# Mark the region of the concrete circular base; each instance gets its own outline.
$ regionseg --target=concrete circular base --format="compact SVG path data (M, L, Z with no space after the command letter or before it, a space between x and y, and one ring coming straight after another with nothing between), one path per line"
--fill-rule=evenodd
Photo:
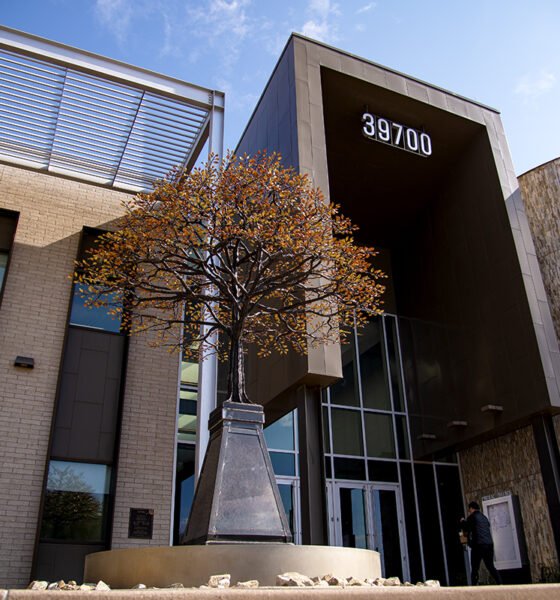
M244 544L224 544L189 546L129 548L95 553L86 557L84 581L91 582L102 580L115 589L131 588L140 582L148 586L163 587L176 583L181 583L188 588L206 584L211 575L227 573L231 574L231 584L256 578L262 586L275 585L276 575L295 571L311 577L329 574L346 577L373 578L381 576L379 553L371 550L323 546L304 546L289 544L248 543Z

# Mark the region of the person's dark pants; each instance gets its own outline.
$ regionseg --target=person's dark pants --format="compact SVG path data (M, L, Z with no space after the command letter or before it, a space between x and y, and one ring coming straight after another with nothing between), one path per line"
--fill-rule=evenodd
M494 560L494 548L492 544L479 544L473 546L471 549L471 581L472 585L478 585L479 577L479 570L481 561L483 561L488 571L498 585L502 583L502 582L499 574L494 565L493 558Z

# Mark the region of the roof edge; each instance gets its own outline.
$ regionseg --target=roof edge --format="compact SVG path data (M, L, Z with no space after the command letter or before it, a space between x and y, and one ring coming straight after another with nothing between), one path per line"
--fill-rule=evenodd
M95 75L109 78L133 86L150 89L186 101L201 105L206 108L224 108L224 92L208 88L108 57L5 26L0 25L0 46L18 53L40 58L41 60L51 62Z
M346 51L317 40L305 36L297 32L292 32L289 39L296 38L302 40L307 43L311 43L327 49L382 69L393 74L403 77L454 97L495 113L500 114L499 110L484 104L480 102L450 91L446 89L407 74Z

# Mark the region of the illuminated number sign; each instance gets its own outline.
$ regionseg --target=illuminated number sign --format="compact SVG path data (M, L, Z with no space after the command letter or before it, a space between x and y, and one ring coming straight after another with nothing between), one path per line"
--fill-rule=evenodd
M381 117L365 112L362 116L362 132L366 138L374 140L394 146L408 151L424 157L429 157L432 153L432 144L430 136L428 134Z

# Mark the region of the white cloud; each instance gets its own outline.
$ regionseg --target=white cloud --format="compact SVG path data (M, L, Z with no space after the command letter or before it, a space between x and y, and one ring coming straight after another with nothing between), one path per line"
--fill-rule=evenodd
M555 74L544 69L541 69L539 73L528 74L522 77L518 82L514 90L516 94L521 96L527 101L533 101L546 93L556 85L557 80Z
M229 68L238 60L242 44L247 37L258 29L258 24L249 17L246 9L250 4L250 0L210 0L196 7L187 9L188 20L191 27L191 33L200 38L204 38L210 46L218 49L224 67Z
M119 42L123 43L126 39L133 14L132 6L129 0L96 0L94 12L101 24L105 26L115 35Z
M330 0L309 0L307 11L310 17L302 26L301 31L305 36L325 42L332 42L336 41L338 28L334 18L340 16L339 6Z
M363 6L356 11L356 14L359 14L364 13L369 11L377 6L377 2L371 2Z
M227 110L230 111L242 111L252 109L256 104L259 98L259 94L249 92L241 93L230 81L219 78L216 81L216 88L222 91L226 94Z
M302 34L310 38L316 39L322 41L327 41L330 36L330 25L325 21L317 21L309 20L303 25L302 30Z

